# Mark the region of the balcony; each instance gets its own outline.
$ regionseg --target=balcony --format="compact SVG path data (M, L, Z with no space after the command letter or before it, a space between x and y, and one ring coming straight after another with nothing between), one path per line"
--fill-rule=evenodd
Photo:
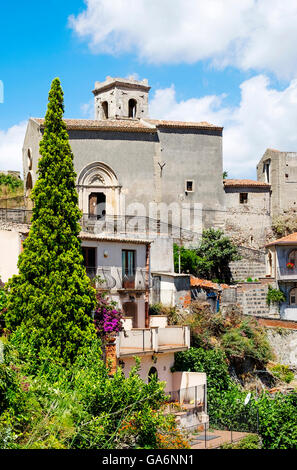
M151 354L161 352L174 352L186 350L190 347L190 331L188 326L172 326L164 328L142 328L125 331L119 333L116 339L117 358L118 357Z
M86 273L90 279L93 279L99 275L100 281L97 281L97 287L108 290L114 289L121 290L133 290L142 291L146 290L146 272L145 268L136 268L134 276L123 276L122 268L118 267L107 267L100 266L96 267L86 267Z
M293 281L297 280L297 268L295 267L291 269L290 269L286 267L279 267L277 271L278 276L278 280L284 280Z

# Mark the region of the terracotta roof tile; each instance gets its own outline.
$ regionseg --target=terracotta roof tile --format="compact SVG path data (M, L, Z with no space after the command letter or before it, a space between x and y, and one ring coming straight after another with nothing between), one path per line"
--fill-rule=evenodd
M173 121L163 120L141 119L130 119L112 119L102 120L80 119L64 119L68 129L98 130L115 130L132 132L156 132L158 127L175 128L194 128L205 129L222 130L222 127L215 126L206 122L195 122ZM44 126L44 118L30 118L41 126Z
M215 290L217 290L221 288L225 289L230 287L226 284L218 284L213 282L209 280L202 279L192 276L191 275L190 283L192 287L200 287L209 288Z
M198 122L183 121L161 120L145 119L145 121L146 121L153 124L157 127L165 127L194 128L198 128L222 130L223 128L224 127L216 126L214 125L204 121Z
M297 244L297 232L295 232L287 236L280 238L265 245L266 246L276 245L281 244Z
M269 188L270 186L270 184L263 182L254 180L246 179L225 179L224 181L223 179L224 186L233 187L241 187L245 186L245 187L249 186L256 187L265 187Z
M102 120L80 119L64 119L65 124L66 122L67 129L92 130L122 131L131 132L156 132L156 128L154 126L144 123L144 121L136 120L114 119ZM44 126L44 119L38 118L31 118L36 122L42 127Z

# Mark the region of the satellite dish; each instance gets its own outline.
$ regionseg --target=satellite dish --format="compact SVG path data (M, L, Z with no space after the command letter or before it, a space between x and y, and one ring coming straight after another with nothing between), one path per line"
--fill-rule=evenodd
M244 403L245 407L249 402L251 398L251 393L248 393L245 399Z

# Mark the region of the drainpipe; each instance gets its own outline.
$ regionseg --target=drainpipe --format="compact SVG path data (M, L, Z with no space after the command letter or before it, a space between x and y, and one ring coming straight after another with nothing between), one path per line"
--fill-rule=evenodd
M146 256L145 277L145 328L149 328L149 286L150 266L150 243L146 243Z

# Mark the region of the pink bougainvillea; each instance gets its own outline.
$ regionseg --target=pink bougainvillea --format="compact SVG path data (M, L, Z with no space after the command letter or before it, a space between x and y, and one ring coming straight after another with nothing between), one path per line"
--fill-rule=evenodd
M111 336L123 330L122 313L116 308L116 304L108 299L104 293L97 292L96 298L97 302L94 317L94 322L97 333L102 339L107 339Z

